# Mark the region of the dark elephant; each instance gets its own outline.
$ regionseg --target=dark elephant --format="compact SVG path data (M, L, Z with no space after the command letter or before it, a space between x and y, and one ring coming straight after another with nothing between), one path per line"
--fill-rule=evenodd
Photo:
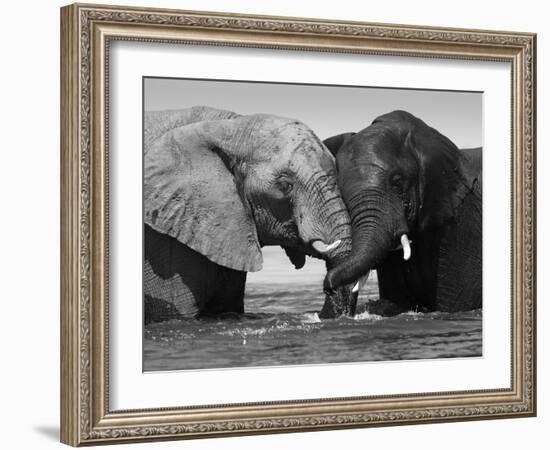
M327 273L324 284L327 292L343 284L353 282L373 269L377 270L380 298L391 302L391 314L414 309L447 311L451 312L480 308L482 304L482 200L481 149L460 150L446 137L416 117L404 111L396 111L377 117L371 125L357 133L347 133L329 138L324 142L337 158L338 182L352 221L352 253L347 261Z
M144 216L145 254L144 281L146 322L169 318L244 312L245 273L262 269L261 247L267 245L281 245L296 268L304 266L306 255L326 259L328 268L332 268L349 256L351 245L350 219L337 186L334 157L310 129L296 120L261 114L246 116L206 107L195 107L185 110L146 113L144 123ZM344 288L331 297L336 304L347 305Z

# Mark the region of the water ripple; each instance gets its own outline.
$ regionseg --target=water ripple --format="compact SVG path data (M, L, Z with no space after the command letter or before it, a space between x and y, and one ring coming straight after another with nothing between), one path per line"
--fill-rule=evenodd
M323 321L317 316L324 299L317 284L278 291L272 286L260 286L246 294L247 314L204 319L178 320L149 324L144 328L144 366L146 371L305 364L461 357L482 355L482 310L457 313L435 313L408 312L390 318L363 312L352 318L345 317ZM376 286L367 285L366 294L359 301L375 301Z

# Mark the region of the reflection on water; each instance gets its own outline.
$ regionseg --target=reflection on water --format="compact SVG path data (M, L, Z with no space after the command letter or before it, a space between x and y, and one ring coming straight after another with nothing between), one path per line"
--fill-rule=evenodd
M355 317L321 321L317 315L324 301L319 281L305 285L288 283L283 290L281 284L248 284L245 302L246 314L241 316L229 316L221 318L163 322L146 325L144 333L144 371L305 364L481 356L482 348L482 310L457 313L406 313L389 318L363 313ZM377 300L377 280L369 280L359 303Z

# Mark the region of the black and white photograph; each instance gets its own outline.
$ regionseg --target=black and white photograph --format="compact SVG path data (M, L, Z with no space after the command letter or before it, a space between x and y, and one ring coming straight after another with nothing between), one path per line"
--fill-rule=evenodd
M143 371L155 371L322 364L399 360L482 357L482 200L483 92L214 80L143 77Z

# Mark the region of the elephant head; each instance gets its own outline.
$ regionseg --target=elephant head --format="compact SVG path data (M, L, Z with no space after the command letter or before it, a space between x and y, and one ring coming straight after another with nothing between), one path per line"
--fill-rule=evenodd
M206 107L196 107L189 110L147 113L145 118L148 134L144 136L144 187L144 222L158 232L169 235L218 264L238 271L259 271L262 267L261 247L265 245L281 245L297 269L305 265L305 254L325 259L330 269L348 257L351 246L350 220L337 185L334 157L308 127L296 120L263 114L243 116Z
M424 234L455 220L456 212L463 199L472 189L473 177L468 172L466 159L450 140L415 116L403 111L396 111L377 117L371 125L357 133L347 133L330 138L324 142L336 157L338 172L338 182L352 221L352 253L347 261L327 273L324 284L327 292L343 284L353 282L379 265L393 250L402 249L404 260L414 257L414 241Z

